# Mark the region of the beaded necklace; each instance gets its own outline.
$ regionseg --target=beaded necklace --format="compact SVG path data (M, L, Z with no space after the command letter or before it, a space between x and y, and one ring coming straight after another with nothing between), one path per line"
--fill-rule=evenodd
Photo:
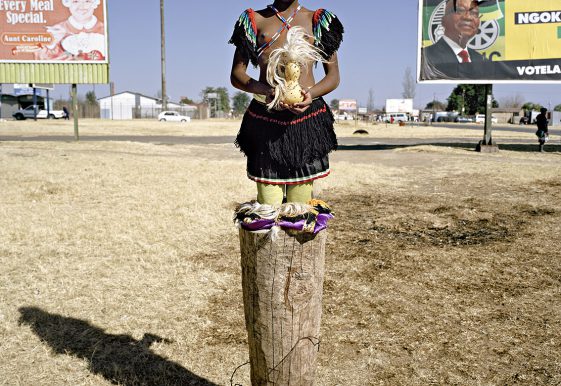
M258 57L260 57L262 53L275 43L285 29L287 30L291 28L290 24L293 20L296 15L302 7L300 4L288 19L284 18L276 8L272 4L267 6L274 12L281 21L283 23L281 27L272 37L272 38L267 41L261 46L257 50Z

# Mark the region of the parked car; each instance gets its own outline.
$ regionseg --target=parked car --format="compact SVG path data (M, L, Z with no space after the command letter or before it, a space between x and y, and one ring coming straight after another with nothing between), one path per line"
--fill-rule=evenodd
M187 116L184 116L175 111L162 111L158 116L158 120L161 122L169 121L174 122L190 122L191 118Z
M523 116L522 116L519 121L519 124L522 125L526 125L530 123L529 121L529 117Z
M475 122L478 123L485 123L485 115L483 114L479 114L475 116L477 117L476 118ZM498 123L498 121L496 117L492 116L491 120L494 124Z
M473 118L471 118L463 116L459 116L455 118L454 122L461 123L472 123L474 121Z
M64 111L60 110L52 110L48 111L43 109L37 110L37 119L59 119L64 117L65 115ZM31 105L24 109L19 109L11 115L17 120L24 120L28 118L33 119L35 115L35 106Z
M354 120L353 116L348 114L341 114L337 116L337 120L350 120L350 121Z

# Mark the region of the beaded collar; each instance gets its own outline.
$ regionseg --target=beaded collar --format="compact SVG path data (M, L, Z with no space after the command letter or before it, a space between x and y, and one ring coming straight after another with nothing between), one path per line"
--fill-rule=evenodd
M257 52L258 58L266 50L276 42L280 36L283 31L291 28L290 24L293 20L296 15L302 7L300 4L288 19L284 18L280 12L272 5L267 5L276 15L281 21L283 23L281 27L272 37L272 38L267 41L261 46L258 48Z

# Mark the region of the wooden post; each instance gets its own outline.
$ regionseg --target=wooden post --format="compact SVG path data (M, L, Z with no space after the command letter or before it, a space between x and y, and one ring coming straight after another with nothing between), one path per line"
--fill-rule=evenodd
M278 238L273 242L267 234L254 233L240 229L240 239L244 309L250 356L252 386L289 386L309 386L314 385L317 355L319 350L325 254L326 230L319 232L312 240L306 241L294 237L281 230Z

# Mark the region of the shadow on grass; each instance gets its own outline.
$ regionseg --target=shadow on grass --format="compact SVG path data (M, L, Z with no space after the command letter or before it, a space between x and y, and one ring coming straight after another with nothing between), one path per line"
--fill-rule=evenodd
M374 144L362 145L358 144L350 145L338 145L337 151L372 151L389 150L414 147L419 146L432 146L443 147L462 148L475 151L477 143L470 143L452 142L448 143L440 142L427 142L425 143L397 144ZM502 144L498 144L500 150L504 150L520 152L538 153L538 144ZM561 145L557 144L547 144L545 147L545 153L553 153L557 155L561 155Z
M56 354L66 354L88 361L91 372L102 376L112 383L126 386L139 385L151 386L162 385L181 385L218 386L213 383L192 373L176 363L168 360L154 353L149 349L152 343L166 340L155 335L147 334L140 340L136 340L128 335L114 335L105 333L102 329L82 320L49 313L35 307L23 307L19 309L20 314L19 323L30 326L32 330L41 340L49 345Z

